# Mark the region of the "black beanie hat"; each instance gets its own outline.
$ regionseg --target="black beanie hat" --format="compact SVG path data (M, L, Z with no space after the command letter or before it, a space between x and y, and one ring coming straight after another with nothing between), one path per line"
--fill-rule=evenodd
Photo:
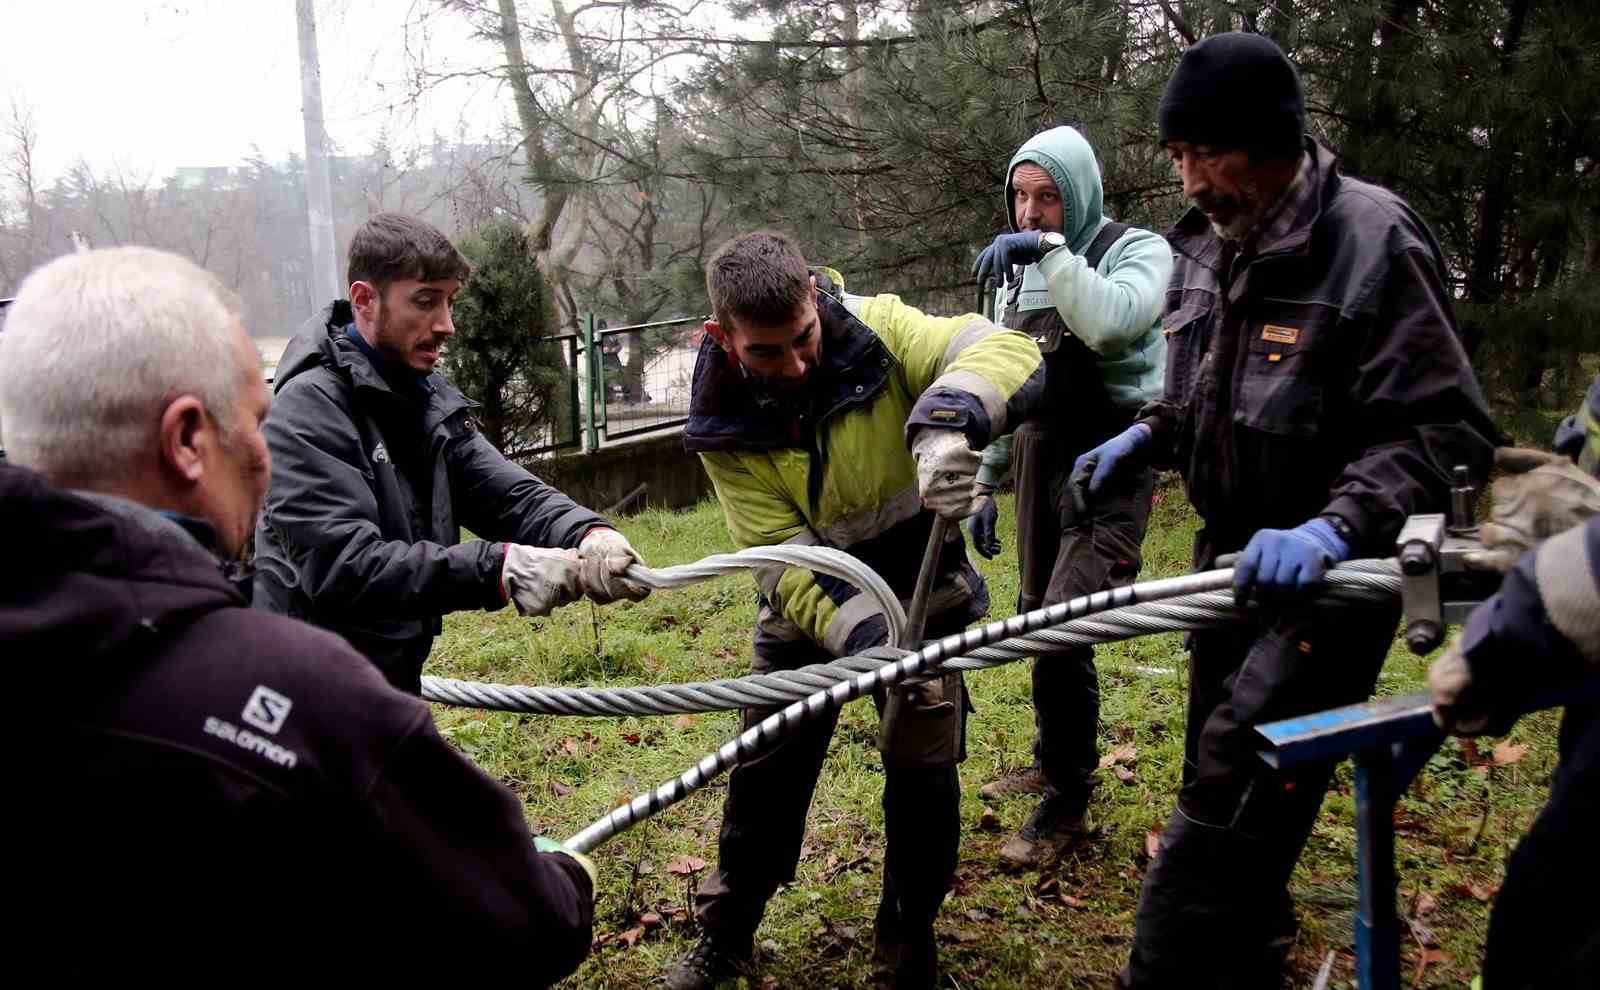
M1270 39L1255 33L1231 32L1212 35L1186 49L1163 94L1159 110L1159 142L1179 141L1224 149L1241 148L1265 158L1292 157L1302 148L1305 125L1304 99L1298 73L1279 47Z

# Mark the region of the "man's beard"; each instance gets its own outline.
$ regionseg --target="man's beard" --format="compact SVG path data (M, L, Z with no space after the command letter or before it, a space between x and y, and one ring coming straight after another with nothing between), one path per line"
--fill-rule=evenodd
M1238 193L1234 196L1218 198L1207 196L1196 197L1194 201L1196 206L1206 213L1215 233L1224 240L1239 242L1245 239L1258 225L1272 204L1267 202L1258 180L1248 179L1240 181ZM1230 211L1232 216L1223 223L1211 218L1212 213L1220 209Z

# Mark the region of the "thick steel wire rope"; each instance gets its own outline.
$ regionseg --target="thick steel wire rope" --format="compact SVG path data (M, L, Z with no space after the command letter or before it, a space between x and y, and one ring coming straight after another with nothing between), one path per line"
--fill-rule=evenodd
M815 692L883 665L884 659L849 656L832 661L790 670L683 684L600 687L523 686L423 677L422 694L425 700L453 705L532 714L579 716L663 715L778 706L802 699ZM1037 630L1029 635L1000 640L940 665L941 670L979 670L1074 646L1100 644L1154 633L1212 628L1232 623L1249 614L1233 605L1231 593L1211 592L1117 608ZM1388 600L1399 591L1399 573L1391 561L1352 561L1333 570L1319 605L1366 604ZM752 550L741 564L709 558L695 565L652 572L655 576L672 571L670 587L682 587L689 572L698 580L750 566ZM806 560L822 548L808 548L783 548L786 562ZM833 550L860 568L859 561ZM854 575L838 574L854 582Z
M930 642L891 661L828 686L786 706L701 759L682 774L616 808L565 841L566 847L587 853L615 835L685 799L731 767L763 754L796 726L855 699L908 680L977 650L1022 638L1078 618L1138 604L1219 591L1232 586L1232 568L1142 583L1087 595ZM1398 591L1398 570L1393 561L1365 561L1333 569L1328 576L1329 588L1357 588L1371 600L1379 593L1386 599ZM1013 659L1032 654L1039 646L1033 645ZM1217 609L1218 602L1193 607Z

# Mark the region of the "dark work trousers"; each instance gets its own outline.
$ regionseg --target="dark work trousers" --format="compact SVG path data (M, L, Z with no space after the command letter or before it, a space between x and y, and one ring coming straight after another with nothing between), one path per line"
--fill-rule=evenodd
M1600 705L1569 708L1564 714L1559 739L1560 760L1552 782L1549 800L1511 856L1503 886L1492 909L1483 970L1483 990L1551 990L1600 986L1600 903L1594 892L1600 889L1600 858L1596 849L1596 835L1600 833Z
M730 775L719 842L719 864L695 894L695 915L707 931L738 945L749 945L767 902L780 885L793 880L805 831L807 813L837 720L836 712L810 719L765 755L736 767ZM907 715L897 724L897 734L906 738L905 757L885 757L884 813L886 835L884 897L878 920L910 935L929 932L954 875L960 843L958 764L964 756L965 698L957 676L946 679L952 704L944 715ZM962 631L966 625L949 617L930 617L926 635L931 639ZM776 709L744 710L741 729L753 726ZM754 673L773 669L758 656L752 666ZM824 662L830 658L820 651L809 662Z
M1370 696L1398 624L1398 603L1391 607L1309 610L1263 607L1257 620L1192 635L1184 778L1177 803L1144 880L1129 963L1118 975L1118 987L1258 990L1282 986L1284 958L1297 928L1287 882L1318 814L1335 762L1309 764L1275 772L1260 759L1259 724L1363 701Z
M1075 458L1084 451L1064 449L1043 424L1030 420L1015 431L1013 445L1016 484L1021 585L1017 609L1019 614L1134 581L1142 565L1141 547L1149 519L1155 476L1148 468L1122 470L1090 503L1087 516L1077 514L1066 486ZM1034 759L1047 781L1046 798L1060 799L1069 818L1086 810L1096 780L1099 694L1093 647L1082 647L1037 656L1032 673L1036 728Z

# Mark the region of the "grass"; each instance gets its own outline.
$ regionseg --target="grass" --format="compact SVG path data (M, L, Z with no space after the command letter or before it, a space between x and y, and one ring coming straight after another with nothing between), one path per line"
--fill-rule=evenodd
M963 845L956 885L937 926L948 984L962 988L1105 987L1126 956L1150 832L1166 821L1178 784L1182 751L1186 658L1179 634L1168 634L1101 647L1102 747L1136 746L1132 781L1121 782L1107 769L1091 810L1099 837L1044 873L1008 874L996 868L998 849L1030 809L1026 799L999 804L997 828L976 793L983 781L1027 762L1032 731L1029 672L1023 663L968 676L978 713L969 723L969 758L961 768ZM1499 756L1448 741L1399 806L1397 852L1404 908L1413 922L1404 965L1408 985L1462 988L1478 970L1491 893L1499 884L1506 855L1542 805L1555 759L1555 713L1523 719ZM521 620L514 612L453 614L436 646L427 673L513 683L586 685L677 682L740 674L748 667L754 592L749 577L735 576L607 609L574 604L545 619ZM868 987L871 922L880 889L882 839L881 784L872 705L856 703L844 715L816 793L798 879L774 897L759 934L761 969L749 987ZM659 718L558 719L440 708L435 711L443 732L476 762L520 794L533 829L563 838L625 798L675 775L735 732L733 713ZM597 850L601 886L595 928L597 950L565 986L619 988L651 987L696 938L686 910L693 885L715 859L723 789L714 785ZM1351 917L1355 899L1352 777L1342 766L1293 882L1303 927L1294 952L1295 985L1308 986L1327 951L1338 952L1332 985L1354 987ZM714 502L683 513L650 511L626 521L629 537L652 563L684 563L732 547ZM1179 488L1162 486L1146 545L1146 579L1185 572L1195 520ZM1000 530L1006 551L994 562L980 561L1001 617L1017 594L1013 502L1002 499ZM1382 695L1421 690L1427 666L1396 642L1379 685Z

